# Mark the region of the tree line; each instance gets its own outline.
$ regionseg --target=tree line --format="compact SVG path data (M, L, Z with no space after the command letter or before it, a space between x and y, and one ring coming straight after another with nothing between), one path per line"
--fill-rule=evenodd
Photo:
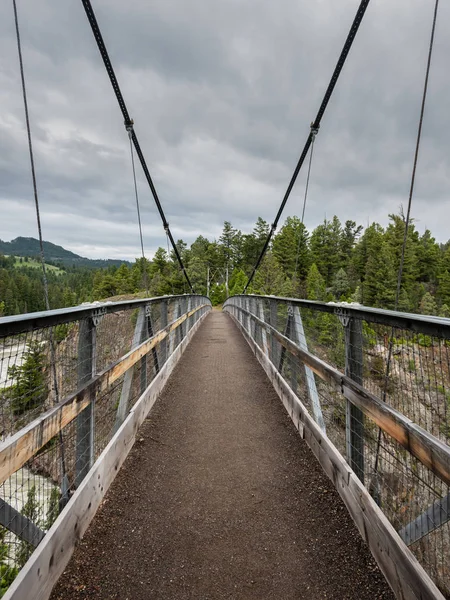
M397 278L405 230L405 216L401 213L389 215L389 222L386 228L375 222L365 228L350 219L342 224L337 216L325 220L310 233L296 216L288 217L274 238L248 290L253 293L297 297L327 301L353 301L369 306L391 309L395 306ZM141 258L134 263L94 270L77 267L66 267L62 274L48 273L51 308L74 305L83 302L148 291L149 296L189 293L188 287L173 253L159 247L151 261ZM259 217L251 233L245 235L226 220L220 237L214 241L200 235L189 247L182 239L176 243L190 279L197 293L209 294L214 305L222 303L228 295L242 293L269 232L269 224ZM408 231L398 309L403 311L450 316L450 241L444 244L436 242L428 228L421 235L412 221ZM24 265L19 271L13 267L14 259L0 257L0 307L5 315L44 309L42 277L37 269L29 269Z

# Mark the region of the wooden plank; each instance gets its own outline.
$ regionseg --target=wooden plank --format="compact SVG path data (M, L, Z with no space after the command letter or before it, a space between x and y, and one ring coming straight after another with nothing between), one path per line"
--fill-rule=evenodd
M366 390L360 385L330 365L301 348L285 336L269 325L265 324L286 350L293 354L312 369L315 373L339 392L356 407L358 408L384 431L399 443L449 486L450 484L450 447L412 421L401 413ZM252 319L259 319L251 314Z
M385 577L397 597L406 600L444 600L443 596L418 561L400 538L395 530L337 449L320 429L301 402L257 345L235 319L237 324L272 383L280 398L291 415L292 405L299 404L298 412L304 438L326 473L335 486L363 538L366 542Z
M47 600L53 588L69 561L77 544L83 536L94 516L102 500L134 443L138 429L150 411L165 385L170 374L182 355L189 342L206 315L207 310L197 322L183 342L179 345L133 408L120 428L109 443L67 505L61 513L37 549L32 555L4 596L2 600Z
M189 315L185 314L159 332L152 338L144 342L104 370L82 388L70 395L9 438L0 443L0 484L4 481L13 473L26 463L32 456L66 426L90 404L92 398L97 397L153 348L181 325ZM209 304L204 304L192 311L193 314L204 307L209 307Z

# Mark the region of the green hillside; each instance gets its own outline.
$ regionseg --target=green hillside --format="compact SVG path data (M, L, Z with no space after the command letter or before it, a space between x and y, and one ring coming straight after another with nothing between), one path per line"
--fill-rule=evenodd
M131 264L127 261L112 259L89 259L76 254L60 246L44 240L43 244L45 259L51 263L55 263L65 267L70 266L80 266L97 269L113 266L119 267L122 263ZM18 237L9 242L0 240L0 255L20 257L28 257L36 258L40 253L40 245L37 239L29 237ZM30 263L28 266L34 266Z

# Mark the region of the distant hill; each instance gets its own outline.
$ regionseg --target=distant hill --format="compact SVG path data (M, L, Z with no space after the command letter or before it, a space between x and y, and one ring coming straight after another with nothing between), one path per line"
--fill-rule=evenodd
M104 268L110 266L119 266L124 263L130 265L129 261L112 259L89 259L78 255L62 247L50 242L44 241L43 243L45 256L46 260L66 266L83 266L93 268ZM27 237L18 237L10 242L0 240L0 254L12 256L35 257L40 254L40 247L38 239Z

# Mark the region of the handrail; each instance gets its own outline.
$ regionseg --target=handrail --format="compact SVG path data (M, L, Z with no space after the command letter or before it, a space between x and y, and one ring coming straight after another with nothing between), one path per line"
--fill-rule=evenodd
M175 300L190 297L194 297L203 298L209 300L206 296L189 294L182 295L170 295L141 299L136 299L112 302L113 301L107 301L88 303L73 307L24 314L5 317L0 317L0 338L23 333L40 328L49 327L95 316L100 312L103 315L125 310L133 309L143 307L149 304L158 303L165 300Z
M232 296L225 301L224 306L234 298L250 298L271 300L279 301L303 308L339 315L345 314L351 317L362 319L373 323L385 325L391 327L409 329L415 332L442 338L450 339L450 318L417 314L369 307L353 303L339 302L324 302L295 298L272 296L262 296L249 294Z
M272 326L242 307L233 306L273 335L287 351L298 358L323 380L330 384L355 406L358 408L385 432L393 438L446 483L450 486L450 447L417 425L410 419L375 396L350 378L311 353L303 349Z
M74 393L69 395L58 404L34 420L0 444L0 484L21 467L56 435L86 409L95 397L99 395L158 344L181 325L188 318L209 305L204 303L178 318L159 331L153 336L136 347L111 364L100 373L88 381Z

